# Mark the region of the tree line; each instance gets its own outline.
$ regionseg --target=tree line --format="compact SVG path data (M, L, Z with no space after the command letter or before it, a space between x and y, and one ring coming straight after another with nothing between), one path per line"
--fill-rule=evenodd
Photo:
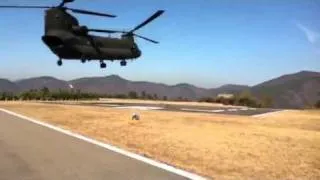
M231 105L244 106L260 108L272 108L274 104L273 99L269 96L267 96L265 95L258 98L257 98L251 94L250 93L249 91L243 91L243 92L233 95L235 96L231 98L217 97L208 97L202 98L198 101L202 102L221 103L225 105ZM315 104L309 105L311 106L306 106L307 109L311 108L315 108L320 109L320 92L318 93L319 97Z
M98 94L81 92L80 90L65 90L51 91L46 87L45 87L41 89L32 89L27 91L19 92L21 93L4 92L0 93L0 100L47 100L51 101L58 100L90 100L99 99L100 97Z
M160 97L156 94L150 94L145 91L142 91L139 95L136 91L131 91L127 94L123 93L113 94L102 94L85 92L81 92L81 90L62 90L50 91L48 87L44 87L41 89L32 89L27 91L19 92L21 93L5 92L0 92L0 100L4 101L5 100L11 101L12 100L46 100L50 101L59 100L97 100L100 98L107 98L130 99L136 99L157 100L168 100L170 99L166 96ZM176 100L187 100L181 97L180 97ZM175 99L171 99L171 100L175 100Z
M315 105L315 107L320 109L320 101L319 99Z
M107 98L130 99L158 100L182 101L191 101L187 98L181 97L173 98L169 98L165 96L160 97L159 95L155 93L151 94L144 91L140 93L133 91L127 93L111 94L99 94L95 93L81 92L81 90L63 90L51 91L46 86L41 89L33 89L19 93L5 92L0 92L0 101L7 100L45 100L49 101L60 100L97 100L100 98ZM247 90L243 92L235 95L231 98L219 97L204 97L199 99L198 102L220 103L226 105L235 105L253 107L273 107L273 102L272 98L267 96L261 97L259 99L250 94ZM320 99L313 107L320 108Z
M60 100L97 100L100 98L107 98L130 99L157 100L161 100L168 101L166 100L175 101L190 101L189 99L182 97L173 98L169 98L165 96L160 97L158 94L154 93L152 94L145 91L138 93L134 91L131 91L126 94L125 93L113 94L99 94L95 93L81 92L81 90L63 90L51 91L46 86L41 89L33 89L19 93L5 92L0 93L0 100L45 100L49 101ZM272 105L272 100L267 98L262 105L257 99L250 95L249 93L239 95L234 98L225 98L221 97L219 98L211 97L207 97L201 98L197 101L202 102L221 103L227 105L240 105L252 107L267 107Z
M219 103L226 105L246 106L251 107L260 108L264 107L265 108L272 107L273 105L273 100L272 98L268 96L264 96L260 98L259 99L255 97L248 91L243 91L242 93L236 94L232 97L228 98L224 97L208 97L202 98L198 101L202 102Z

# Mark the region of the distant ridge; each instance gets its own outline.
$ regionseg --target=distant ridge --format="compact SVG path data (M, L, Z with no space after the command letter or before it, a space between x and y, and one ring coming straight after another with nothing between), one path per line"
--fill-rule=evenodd
M13 93L20 91L20 88L15 83L10 81L6 79L0 79L0 92L15 92Z
M43 76L39 77L31 78L19 80L14 82L19 88L20 91L23 91L31 89L40 89L44 87L46 87L52 90L65 89L69 88L69 83L66 81L57 79L53 77L47 76Z
M274 107L281 108L301 108L309 105L313 105L316 101L320 99L319 95L320 91L320 72L305 71L301 71L296 73L288 74L266 81L251 87L250 86L229 84L216 88L208 89L199 87L186 83L181 83L174 85L168 85L161 83L156 83L145 81L131 81L123 78L117 75L113 75L101 77L85 77L67 81L48 76L44 76L25 79L12 82L5 79L0 79L0 92L19 92L31 89L40 89L47 86L50 90L69 89L72 87L75 89L79 89L84 92L89 92L103 94L119 94L128 93L131 91L135 91L140 95L144 92L149 94L158 96L160 98L164 97L171 98L186 98L191 100L195 100L204 97L213 97L220 93L231 93L236 94L245 91L251 92L255 97L262 98L267 95L272 98L274 102Z
M279 107L302 108L308 105L312 105L316 103L316 101L320 99L319 93L320 93L320 72L304 71L299 71L301 72L290 74L284 75L279 77L262 83L252 87L250 90L256 96L260 96L263 94L270 96L274 99L274 107Z

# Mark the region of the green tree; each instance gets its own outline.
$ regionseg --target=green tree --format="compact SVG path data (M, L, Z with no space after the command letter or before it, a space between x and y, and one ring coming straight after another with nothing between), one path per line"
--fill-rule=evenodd
M0 100L2 101L6 99L6 95L5 92L1 92L0 95Z
M44 100L45 100L49 99L50 93L49 88L45 87L43 87L40 91L41 95L41 99Z
M129 97L125 94L117 94L116 93L115 98L124 99L128 98Z
M146 97L147 99L152 100L153 100L153 96L151 94L147 94Z
M315 105L315 107L320 109L320 100L318 100Z
M141 92L141 97L142 99L146 99L147 93L144 91Z
M131 91L128 93L128 97L131 99L137 99L138 97L138 96L137 92L133 91Z
M243 91L239 96L236 96L235 103L237 105L252 107L261 107L261 105L256 98L251 95L250 91L246 90L247 91Z
M206 102L211 103L215 102L215 99L211 97L204 97L202 98L201 98L197 101L202 102Z
M183 97L182 96L178 96L180 97L176 98L176 101L183 101Z
M168 100L167 96L163 96L163 100L166 101Z
M153 99L158 100L158 96L155 92L153 95Z
M30 100L31 98L30 99L30 94L27 90L27 92L21 92L19 95L20 99L25 100Z

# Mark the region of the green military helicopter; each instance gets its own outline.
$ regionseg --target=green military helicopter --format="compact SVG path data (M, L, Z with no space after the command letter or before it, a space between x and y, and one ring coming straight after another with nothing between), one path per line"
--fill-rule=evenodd
M100 61L100 68L106 68L106 64L104 60L114 61L116 60L120 61L120 66L126 66L127 60L139 58L142 53L138 46L135 42L134 37L138 37L153 43L160 43L153 40L134 33L139 29L146 25L164 13L164 10L159 10L143 22L131 30L129 31L112 30L90 29L85 26L80 25L77 19L69 13L67 12L68 10L74 13L93 15L113 18L117 16L114 15L78 9L69 8L64 5L75 1L73 0L64 0L57 6L0 6L0 8L16 8L45 9L45 20L44 35L42 36L42 40L48 47L59 59L57 63L60 67L62 64L62 59L69 60L81 60L82 64L87 61L96 60ZM98 36L89 34L89 32L110 33L122 33L120 38Z

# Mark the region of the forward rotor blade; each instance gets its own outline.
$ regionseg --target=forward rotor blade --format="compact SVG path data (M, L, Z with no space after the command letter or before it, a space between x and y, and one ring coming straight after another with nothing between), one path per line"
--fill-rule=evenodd
M155 19L164 13L164 10L159 10L151 16L146 20L137 26L132 30L129 32L131 33L141 28Z
M113 18L117 16L109 14L94 12L85 10L77 9L69 8L65 8L69 10L70 10L75 13L85 14L92 15L107 17L113 17Z
M0 8L17 8L32 9L43 9L52 8L49 6L0 6Z
M134 35L136 36L143 39L156 44L160 43L157 41L151 40L153 39L146 38L146 37L135 34Z

